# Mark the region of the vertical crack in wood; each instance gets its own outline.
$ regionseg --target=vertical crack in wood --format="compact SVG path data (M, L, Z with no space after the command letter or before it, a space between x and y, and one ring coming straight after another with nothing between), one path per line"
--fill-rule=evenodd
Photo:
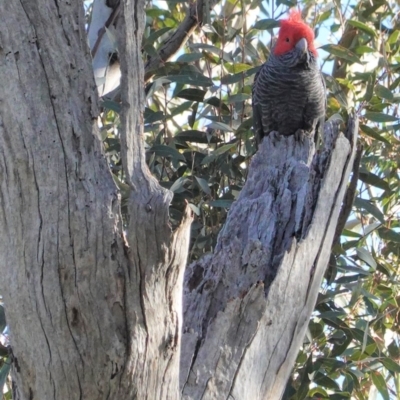
M304 334L315 300L321 275L326 265L326 247L332 239L332 232L335 228L338 209L349 174L349 167L353 162L356 131L349 134L350 144L339 132L338 124L329 122L325 126L326 133L324 148L315 153L311 143L302 144L288 136L275 143L269 136L264 139L250 166L247 182L238 199L231 207L226 223L219 236L214 254L189 266L185 275L184 310L184 325L181 364L181 388L184 399L195 399L199 396L234 395L240 398L265 399L276 400L280 396L277 382L287 378L293 360ZM224 323L235 324L231 304L241 304L259 280L265 283L265 296L256 303L263 310L256 320L260 327L254 332L249 324L247 335L255 338L248 341L247 349L240 362L231 355L229 371L216 371L208 359L225 341ZM240 338L231 331L229 338L228 354L240 345ZM252 374L248 371L255 362L261 370ZM253 388L246 394L240 392L242 387ZM308 294L311 289L315 292L309 299ZM318 275L314 276L314 268L318 267ZM353 126L353 120L349 119L349 125ZM291 311L285 313L285 307Z

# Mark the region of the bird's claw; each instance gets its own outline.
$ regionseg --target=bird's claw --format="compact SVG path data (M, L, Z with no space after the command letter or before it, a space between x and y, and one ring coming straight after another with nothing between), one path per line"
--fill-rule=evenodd
M273 145L274 147L281 139L281 135L276 131L271 131L269 135L270 137L271 142Z
M302 143L304 143L304 140L307 135L306 131L305 131L302 129L298 129L295 133L294 135L295 139L296 140Z

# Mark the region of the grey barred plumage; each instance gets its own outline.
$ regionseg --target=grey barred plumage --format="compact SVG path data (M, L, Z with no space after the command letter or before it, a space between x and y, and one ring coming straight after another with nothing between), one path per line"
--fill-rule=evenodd
M276 131L285 136L298 134L299 132L310 135L321 133L324 121L326 104L325 84L317 63L316 50L309 42L310 38L300 37L293 45L291 50L277 55L281 50L274 47L267 62L263 64L255 78L252 95L253 107L253 122L257 143L261 142L262 138L272 131ZM289 41L286 37L285 42Z

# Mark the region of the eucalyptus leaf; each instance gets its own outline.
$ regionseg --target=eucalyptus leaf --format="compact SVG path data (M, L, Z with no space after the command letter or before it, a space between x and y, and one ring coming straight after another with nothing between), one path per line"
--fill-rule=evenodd
M384 86L380 84L377 84L375 88L375 93L380 97L383 99L390 101L392 101L394 97L392 91Z
M201 53L185 53L187 54L182 54L182 55L178 57L177 62L188 62L186 63L197 61L203 58L205 56Z
M359 176L360 180L361 180L366 183L381 189L386 190L390 190L388 183L384 180L371 172L360 172Z
M360 64L361 62L358 56L348 49L340 45L329 44L327 45L321 46L321 49L335 56L343 59L350 62Z
M377 266L377 264L370 252L366 249L364 248L360 248L356 250L357 254L358 257L363 261L370 266L375 270Z
M214 151L209 155L203 159L202 164L204 165L209 163L213 161L219 156L229 151L237 146L236 143L232 143L220 147Z
M376 112L369 111L365 112L365 118L366 118L371 121L376 122L384 123L391 122L399 121L399 117L391 115L385 113L381 113L377 112Z
M263 19L258 21L257 21L253 27L254 29L263 30L267 30L279 27L280 23L274 19Z
M186 160L184 156L175 149L169 146L163 145L154 145L148 150L149 154L154 152L157 156L165 157L169 157L180 161L186 162Z
M181 177L177 179L170 188L171 191L174 192L179 192L183 189L184 185L187 181L188 179L184 177Z
M105 108L116 112L116 113L120 114L121 110L121 105L115 101L107 99L105 99L101 101L101 105Z
M168 75L167 78L172 82L180 83L185 84L197 86L201 86L208 87L213 85L213 83L211 79L202 74L193 72L191 73L176 75Z
M207 91L203 90L194 88L189 88L183 90L179 92L176 96L187 100L202 102Z
M372 380L375 386L378 390L383 400L390 400L390 398L385 379L384 378L379 371L371 371L371 374Z
M3 332L6 326L6 322L5 311L3 305L0 304L0 335Z
M216 136L210 135L206 132L201 131L197 130L188 130L178 133L175 137L175 138L183 140L187 142L198 143L205 143L203 144L212 143L217 143L221 142L221 139L217 138Z
M166 28L162 28L151 33L149 37L145 39L145 43L147 43L153 45L157 40L159 38L163 35L171 30L171 27L164 27Z
M384 223L384 216L383 214L371 201L357 197L354 202L354 205L367 211L381 222Z
M214 121L216 122L212 122L206 126L209 128L214 129L221 130L225 132L232 132L232 127L222 122Z
M367 25L366 24L356 20L349 19L348 18L347 23L361 30L369 35L369 36L374 37L378 36L378 34L375 29Z
M378 140L389 145L390 145L390 141L388 140L377 132L377 128L373 128L369 126L362 124L360 124L360 128L363 133L369 136L374 139Z
M4 364L2 366L0 370L0 393L3 394L4 390L4 386L6 382L8 374L9 374L11 366L11 360L9 357L4 360Z
M391 229L389 229L385 227L381 227L378 231L380 237L385 240L392 241L398 243L400 243L400 233L397 232Z
M228 208L232 206L233 200L224 200L220 199L222 200L216 200L209 202L209 205L213 207L220 208Z
M205 179L195 176L195 178L199 186L206 194L211 195L211 191L207 181Z

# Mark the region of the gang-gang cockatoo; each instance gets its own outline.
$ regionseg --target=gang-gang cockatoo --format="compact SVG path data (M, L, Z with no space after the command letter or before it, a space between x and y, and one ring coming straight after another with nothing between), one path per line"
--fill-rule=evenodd
M252 98L254 131L257 143L261 142L262 138L272 131L276 131L285 136L292 135L302 140L306 136L322 134L326 105L325 84L317 63L317 52L315 46L313 29L302 20L300 11L291 10L288 18L280 21L280 30L275 44L272 48L269 58L262 66L254 79Z

